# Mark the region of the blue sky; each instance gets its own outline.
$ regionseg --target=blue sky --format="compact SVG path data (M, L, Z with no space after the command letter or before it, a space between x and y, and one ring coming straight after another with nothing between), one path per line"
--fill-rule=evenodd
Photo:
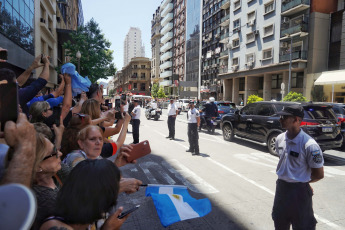
M114 50L114 62L119 71L123 66L123 43L126 35L130 27L140 27L142 34L142 40L145 46L146 57L151 58L151 46L150 42L151 34L151 25L152 15L160 4L162 0L101 0L97 1L93 0L82 0L82 4L85 23L93 17L97 23L98 22L103 34L112 44L110 49Z

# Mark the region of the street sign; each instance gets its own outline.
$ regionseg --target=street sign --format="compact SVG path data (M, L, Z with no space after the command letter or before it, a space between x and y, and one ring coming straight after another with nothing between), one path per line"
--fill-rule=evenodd
M280 93L283 94L286 92L283 90L281 90Z
M285 84L283 83L281 83L281 88L283 92L285 88Z

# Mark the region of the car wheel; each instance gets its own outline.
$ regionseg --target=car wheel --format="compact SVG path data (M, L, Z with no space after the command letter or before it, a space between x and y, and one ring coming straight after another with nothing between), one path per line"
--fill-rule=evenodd
M224 124L222 129L223 133L223 136L224 140L229 141L233 141L234 137L234 134L232 126L229 124Z
M276 141L276 139L278 135L277 133L273 133L275 134L271 134L268 139L267 142L267 146L270 154L277 156L275 143Z

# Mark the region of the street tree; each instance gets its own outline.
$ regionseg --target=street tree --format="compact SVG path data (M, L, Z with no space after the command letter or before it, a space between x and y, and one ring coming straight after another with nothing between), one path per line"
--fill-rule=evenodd
M157 84L153 84L151 91L151 95L152 97L157 98L158 97L159 85Z
M71 57L71 62L77 66L78 64L78 59L76 58L76 54L79 50L81 54L80 63L80 76L87 76L92 82L96 82L99 78L106 78L106 76L113 76L116 71L116 66L112 63L113 59L112 55L113 51L109 49L112 44L105 38L104 34L102 34L98 24L93 18L84 25L80 26L75 33L71 33L71 37L72 41L68 41L63 44L63 47L66 51L66 56Z
M298 102L306 102L307 100L303 95L303 94L291 91L283 98L283 101Z
M250 95L247 100L247 104L254 103L254 102L263 101L263 98L262 98L257 95L253 95L255 94L251 95Z
M164 90L163 86L161 86L158 91L157 94L158 98L166 98L167 97L164 91Z
M115 95L115 89L110 89L109 92L109 96L112 97Z

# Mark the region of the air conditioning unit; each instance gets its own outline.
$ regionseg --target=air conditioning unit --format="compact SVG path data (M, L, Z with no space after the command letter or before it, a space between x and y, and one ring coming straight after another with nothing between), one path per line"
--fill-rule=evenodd
M238 65L235 65L231 67L233 71L237 71L239 67Z
M254 26L255 24L255 19L250 20L247 24L249 26Z
M251 60L250 62L246 62L248 63L246 64L248 68L254 67L253 66L253 62Z
M254 35L259 35L259 30L255 30L254 32L253 30Z
M283 23L289 23L290 19L291 18L285 17L283 17L283 21L282 19Z
M232 44L231 43L227 43L226 46L230 51L232 48Z

